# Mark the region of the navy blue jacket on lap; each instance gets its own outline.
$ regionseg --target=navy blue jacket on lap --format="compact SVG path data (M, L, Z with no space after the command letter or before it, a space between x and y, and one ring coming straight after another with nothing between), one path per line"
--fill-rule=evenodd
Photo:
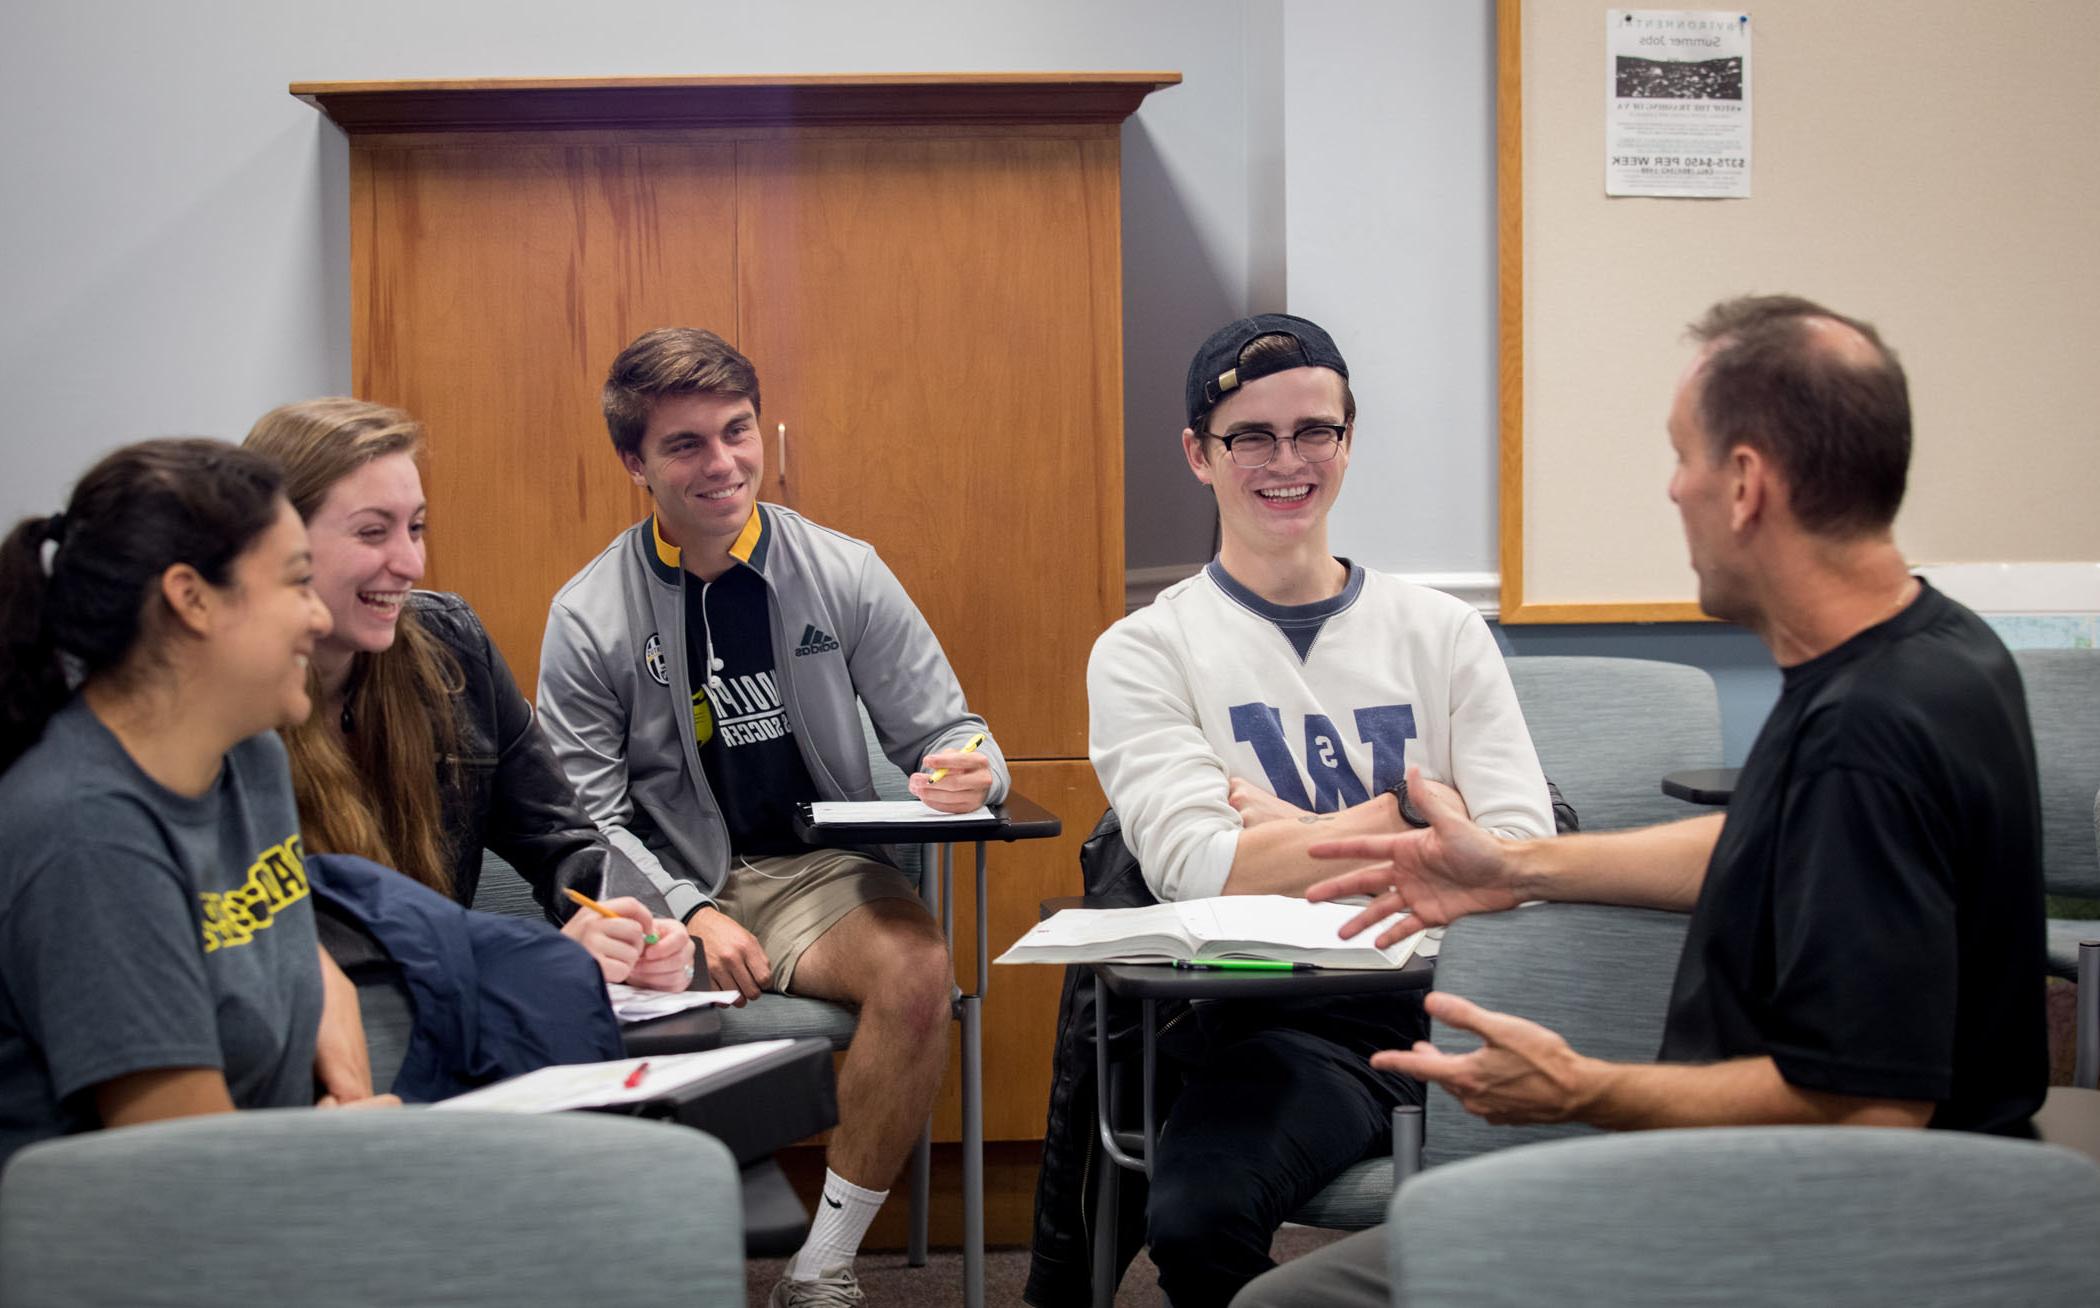
M543 922L471 911L401 874L358 856L316 853L304 861L314 894L325 907L364 926L397 967L415 1013L407 1055L390 1090L409 1102L431 1102L545 1066L617 1059L624 1051L598 964L584 949Z

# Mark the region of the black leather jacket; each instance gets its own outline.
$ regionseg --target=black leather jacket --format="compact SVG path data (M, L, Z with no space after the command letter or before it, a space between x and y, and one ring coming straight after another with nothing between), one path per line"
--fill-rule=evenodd
M492 849L521 874L552 921L565 921L576 909L561 892L570 887L597 898L632 895L661 917L670 915L660 893L640 870L616 851L584 813L512 675L472 609L456 594L416 591L409 604L416 619L454 655L465 684L455 703L460 739L457 766L442 769L443 821L453 852L453 894L462 904L472 904L482 874L484 849Z

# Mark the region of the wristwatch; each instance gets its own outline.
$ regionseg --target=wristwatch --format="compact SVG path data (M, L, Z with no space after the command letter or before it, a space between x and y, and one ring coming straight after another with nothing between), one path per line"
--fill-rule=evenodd
M1405 774L1386 791L1395 797L1400 817L1410 826L1416 828L1428 828L1431 824L1412 804L1409 797Z

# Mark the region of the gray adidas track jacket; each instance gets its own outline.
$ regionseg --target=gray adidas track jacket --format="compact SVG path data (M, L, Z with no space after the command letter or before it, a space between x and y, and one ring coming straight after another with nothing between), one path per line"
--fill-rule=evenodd
M657 556L650 519L624 532L562 588L551 603L539 674L538 712L554 751L592 820L661 888L674 915L685 919L718 892L730 869L729 835L700 763L692 722L683 592L689 575ZM959 747L986 725L972 713L934 634L893 574L867 543L823 527L782 506L761 503L734 553L762 576L769 591L777 683L802 757L823 799L875 799L856 698L865 704L886 757L909 773L933 750ZM994 770L993 802L1005 797L1010 779L1002 751L989 734L980 748Z

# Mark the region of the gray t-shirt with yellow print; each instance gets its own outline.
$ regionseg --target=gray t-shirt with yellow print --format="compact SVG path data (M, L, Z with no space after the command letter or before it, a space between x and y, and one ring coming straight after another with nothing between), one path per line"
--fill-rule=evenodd
M314 923L285 751L274 732L255 736L231 749L213 787L201 797L178 796L148 777L77 697L52 719L43 736L0 780L0 1162L27 1143L100 1125L91 1088L125 1074L168 1068L207 1067L222 1070L236 1107L296 1106L312 1103L315 1035L322 1003Z

